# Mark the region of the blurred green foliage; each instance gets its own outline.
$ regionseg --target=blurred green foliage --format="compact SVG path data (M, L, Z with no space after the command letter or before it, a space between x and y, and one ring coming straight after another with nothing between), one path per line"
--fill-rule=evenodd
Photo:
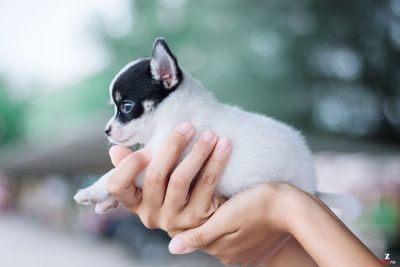
M367 214L368 214L370 218L370 222L374 224L374 228L382 232L387 240L391 241L397 237L392 233L396 233L397 228L400 222L400 215L396 206L390 199L383 199L379 202L375 203L369 209Z
M76 84L71 85L56 92L36 99L29 107L29 119L25 120L26 127L29 129L29 135L36 137L45 135L49 132L54 132L61 131L65 134L73 134L75 130L74 127L85 121L90 117L93 118L98 111L110 109L109 100L108 85L113 74L109 70L105 70L93 76L83 80Z
M173 0L151 1L139 0L132 3L134 25L131 33L122 38L114 38L104 33L102 40L114 58L113 67L117 69L132 59L149 55L152 41L159 36L165 37L176 54L181 65L211 89L221 100L255 111L265 113L291 123L309 133L361 138L378 142L397 143L400 139L400 1L385 1L361 0L348 2L305 0L266 1L260 0L243 2L239 0L211 1L195 1Z
M375 142L400 143L400 1L357 0L348 2L339 1L293 0L274 1L260 0L246 1L236 0L206 1L164 0L156 1L139 0L131 2L133 27L126 36L115 36L100 22L89 33L105 46L111 60L107 69L73 86L66 88L38 101L29 112L28 131L38 134L55 127L60 127L97 111L106 109L103 104L108 98L108 84L117 70L133 59L150 55L152 42L158 36L164 36L184 69L200 80L223 101L282 119L308 133L327 136L333 135L345 138L362 138ZM7 133L10 139L20 127ZM53 117L57 113L57 122ZM8 119L6 123L15 123ZM16 116L13 120L22 119Z
M16 103L7 92L5 84L0 80L0 144L15 141L22 134L23 130L23 121L26 109L25 103Z

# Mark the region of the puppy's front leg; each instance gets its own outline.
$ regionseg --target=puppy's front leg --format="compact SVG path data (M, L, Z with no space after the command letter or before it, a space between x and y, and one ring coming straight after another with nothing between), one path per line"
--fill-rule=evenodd
M92 185L86 188L82 189L77 192L73 198L77 203L85 205L94 204L96 205L95 212L98 214L102 214L107 212L113 208L117 207L118 203L109 193L107 189L107 183L112 174L114 169L105 174L98 180Z

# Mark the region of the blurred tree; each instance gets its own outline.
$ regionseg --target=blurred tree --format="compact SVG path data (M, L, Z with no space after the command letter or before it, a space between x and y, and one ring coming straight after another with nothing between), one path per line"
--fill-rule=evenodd
M391 143L400 141L400 14L400 1L396 0L388 1L347 1L325 2L313 1L309 9L312 13L318 26L314 34L307 39L303 39L297 52L300 61L309 63L303 67L305 80L311 84L314 98L312 108L316 126L322 131L368 137L372 139Z
M154 1L136 0L132 4L133 28L127 36L116 38L102 31L102 39L114 59L111 67L114 71L134 58L150 55L153 38L160 36L165 37L177 55L182 66L205 83L223 101L277 117L297 126L308 132L314 132L325 135L333 134L345 137L364 137L368 139L393 143L399 141L400 113L400 6L399 1L375 1L323 2L315 0L255 1L203 1L168 0Z
M23 121L25 113L26 107L25 103L17 102L13 99L10 96L6 90L6 87L3 81L0 80L0 146L13 141L22 135L23 131Z
M111 62L108 68L81 82L39 100L30 112L29 127L35 134L84 118L85 114L91 114L103 109L108 97L108 85L115 73L124 65L133 59L150 55L152 42L157 36L164 36L176 54L181 66L200 80L224 102L241 106L249 110L267 114L292 124L307 133L377 142L400 143L400 5L398 0L384 1L367 0L324 2L313 0L288 0L278 1L257 0L244 2L240 0L202 1L176 0L137 0L131 2L133 25L129 33L123 36L114 35L116 31L109 32L100 20L89 32L103 44L108 52ZM57 119L64 124L55 124L53 114L57 114Z

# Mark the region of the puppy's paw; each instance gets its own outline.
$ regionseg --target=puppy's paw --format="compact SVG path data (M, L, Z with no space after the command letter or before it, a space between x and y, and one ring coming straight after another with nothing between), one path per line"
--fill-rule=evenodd
M76 194L75 194L73 198L78 204L87 205L91 204L95 204L98 202L94 199L90 198L90 196L88 188L87 188L79 190Z
M77 192L73 198L78 204L86 205L93 204L93 205L98 203L104 201L110 197L110 196L107 191L102 190L100 187L96 187L96 184L92 185L92 186L82 189Z
M117 207L119 203L118 201L111 197L109 197L104 200L97 203L95 207L95 213L98 214L104 214Z
M85 205L94 204L104 201L110 198L110 194L108 192L107 187L106 185L109 178L113 171L114 170L111 170L90 186L85 188L78 191L73 198L77 203Z

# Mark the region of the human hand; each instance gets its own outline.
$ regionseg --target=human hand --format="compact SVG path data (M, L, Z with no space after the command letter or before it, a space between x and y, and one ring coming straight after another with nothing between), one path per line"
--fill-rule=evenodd
M179 157L186 147L194 134L194 127L188 123L182 123L170 135L160 151L151 158L150 152L145 149L133 153L127 148L115 146L110 149L110 157L116 168L109 180L107 185L109 192L132 212L137 214L147 228L159 228L168 232L170 236L174 236L181 231L199 226L211 216L224 201L222 197L215 196L214 192L230 154L231 146L229 141L225 138L219 138L211 132L204 132L186 157L174 168ZM146 166L143 190L139 189L135 186L135 177L144 170ZM195 178L195 184L192 183Z
M277 266L323 266L327 267L344 266L368 266L375 267L380 266L379 260L335 215L329 208L316 197L287 184L281 183L269 183L245 191L236 195L224 203L207 222L196 228L180 233L171 240L169 248L172 253L179 254L188 253L199 248L216 257L226 264L257 265L272 267Z
M268 261L286 242L290 237L288 230L288 218L286 211L283 207L287 207L286 200L282 196L292 189L291 185L274 183L268 183L242 192L234 196L224 203L215 213L211 218L202 225L194 229L189 230L179 234L173 238L169 246L171 253L178 254L182 254L191 252L199 248L216 257L226 264L260 265Z

